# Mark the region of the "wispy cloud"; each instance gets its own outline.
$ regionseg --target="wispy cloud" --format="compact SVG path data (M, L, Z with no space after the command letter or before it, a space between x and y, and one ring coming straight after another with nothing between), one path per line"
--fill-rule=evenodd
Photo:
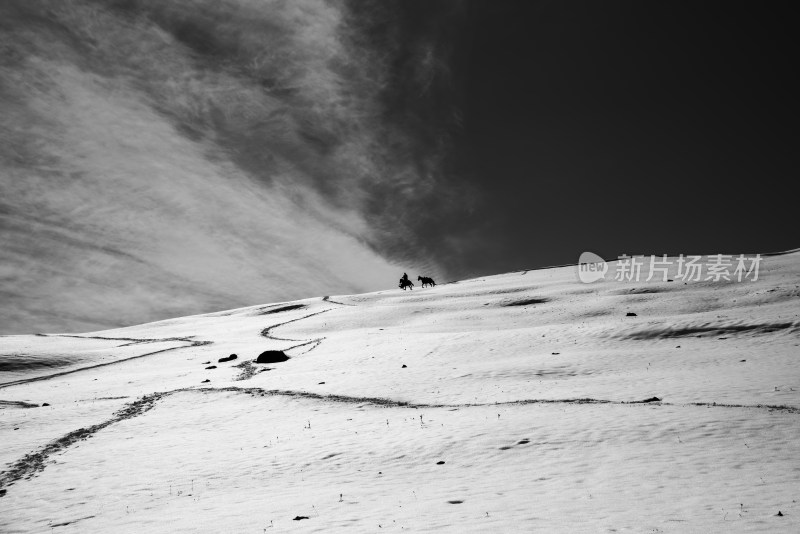
M7 333L37 330L92 329L247 304L339 292L371 290L392 285L399 271L413 268L443 271L417 236L427 216L419 210L458 202L441 187L445 143L442 113L431 114L432 125L419 122L443 71L433 38L425 34L405 48L379 5L308 1L77 1L13 0L2 5L0 77L0 192L0 242L4 255L0 283L5 298L0 309L0 330ZM398 73L405 73L418 94L416 105L398 104Z

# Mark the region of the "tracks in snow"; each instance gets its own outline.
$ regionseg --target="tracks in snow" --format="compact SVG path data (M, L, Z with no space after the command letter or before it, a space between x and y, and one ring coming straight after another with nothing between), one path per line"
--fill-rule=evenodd
M298 318L293 319L267 327L261 331L261 336L267 339L278 341L296 342L301 340L287 338L283 338L272 335L272 330L281 326L306 319L332 310L335 308L330 308L321 311L308 314ZM286 351L310 345L312 346L300 354L306 354L320 345L326 339L325 336L317 338L303 341L296 345L284 349L282 350ZM348 304L330 300L330 296L323 296L321 301L342 306L356 306L353 304ZM276 313L280 311L284 311L284 309L272 310L267 313ZM288 309L297 309L294 307L288 307ZM297 306L302 307L302 305Z
M0 383L0 389L7 387L28 383L50 379L75 373L107 366L129 361L157 354L185 348L208 345L214 342L208 341L193 340L189 338L140 339L130 338L116 338L97 336L84 336L76 335L58 334L56 335L46 335L46 337L63 337L83 339L93 339L115 341L128 341L123 346L162 342L184 342L188 345L167 348L113 361L95 364L41 376L28 378L2 383Z
M49 457L64 450L78 442L87 439L99 431L117 422L140 415L153 408L157 400L171 393L156 393L144 396L137 400L127 404L106 421L84 428L80 428L52 441L37 451L30 453L13 463L7 471L0 472L0 498L6 494L6 488L22 478L29 479L45 469Z
M321 310L323 311L316 312L297 318L269 326L261 331L261 336L267 339L278 341L296 342L301 340L287 338L283 338L272 335L271 331L281 326L309 318L332 310L333 309ZM314 339L304 341L296 345L283 349L283 351L287 351L309 345L313 345L301 354L304 354L314 349L321 344L325 337L321 337Z
M186 345L154 351L114 361L90 365L40 376L0 383L0 389L12 386L50 379L75 373L116 364L170 351L192 347L210 345L214 341L193 340L192 337L148 338L109 337L101 336L86 336L70 334L36 334L42 337L60 337L82 339L93 339L109 341L126 341L120 347L133 345L164 342L182 342ZM272 330L278 327L324 313L333 309L333 308L306 315L302 317L269 326L261 331L262 336L270 340L295 342L300 340L276 337L271 334ZM313 345L301 354L309 352L321 344L325 337L305 341L282 350L290 350L310 345ZM322 301L343 306L355 306L352 304L342 303L330 300L329 296L323 296ZM289 310L279 309L271 310L266 313L275 313ZM292 306L288 306L287 309L297 309Z
M5 496L7 487L22 479L29 479L45 469L49 457L62 451L80 441L85 440L112 424L141 415L152 409L159 400L177 393L201 393L205 394L231 392L266 397L287 397L295 399L306 399L338 403L363 405L368 404L380 407L416 409L443 408L459 408L564 404L577 404L637 406L697 407L737 409L755 409L800 414L800 408L790 406L725 404L713 403L678 403L630 401L617 401L588 398L560 399L523 399L515 401L488 403L415 403L377 397L361 397L290 390L266 390L262 388L252 387L246 388L230 386L219 388L182 388L165 392L158 392L144 396L127 404L106 421L73 431L49 443L37 451L27 454L12 464L8 470L0 473L0 497Z

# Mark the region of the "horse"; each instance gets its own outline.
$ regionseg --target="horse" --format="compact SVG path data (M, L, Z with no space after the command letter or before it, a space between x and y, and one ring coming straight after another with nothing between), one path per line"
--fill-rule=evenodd
M412 290L414 285L410 280L406 279L400 279L399 286L400 288L404 290L408 287L411 291Z
M428 277L426 277L418 276L418 281L422 282L423 289L426 285L435 286L436 284L432 278Z

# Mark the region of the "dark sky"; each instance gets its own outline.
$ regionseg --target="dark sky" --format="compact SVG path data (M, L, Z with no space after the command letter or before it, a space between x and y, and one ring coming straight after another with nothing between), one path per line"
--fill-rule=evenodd
M476 239L465 262L478 271L498 271L515 265L531 267L575 262L580 251L591 250L609 258L627 254L731 253L775 251L798 247L795 198L790 193L797 178L797 49L794 36L798 17L776 4L725 2L506 1L473 3L469 23L456 58L465 124L455 145L459 174L478 184L485 200L468 223Z

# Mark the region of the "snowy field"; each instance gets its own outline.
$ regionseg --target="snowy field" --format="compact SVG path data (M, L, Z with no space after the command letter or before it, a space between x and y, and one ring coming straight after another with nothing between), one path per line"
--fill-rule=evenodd
M0 337L0 532L332 532L800 532L800 252L764 257L756 282L579 282L575 266L517 272L405 291L394 289L370 294L324 297L252 307L95 333ZM289 361L256 365L255 358L264 350L285 350ZM218 362L233 353L237 360Z

